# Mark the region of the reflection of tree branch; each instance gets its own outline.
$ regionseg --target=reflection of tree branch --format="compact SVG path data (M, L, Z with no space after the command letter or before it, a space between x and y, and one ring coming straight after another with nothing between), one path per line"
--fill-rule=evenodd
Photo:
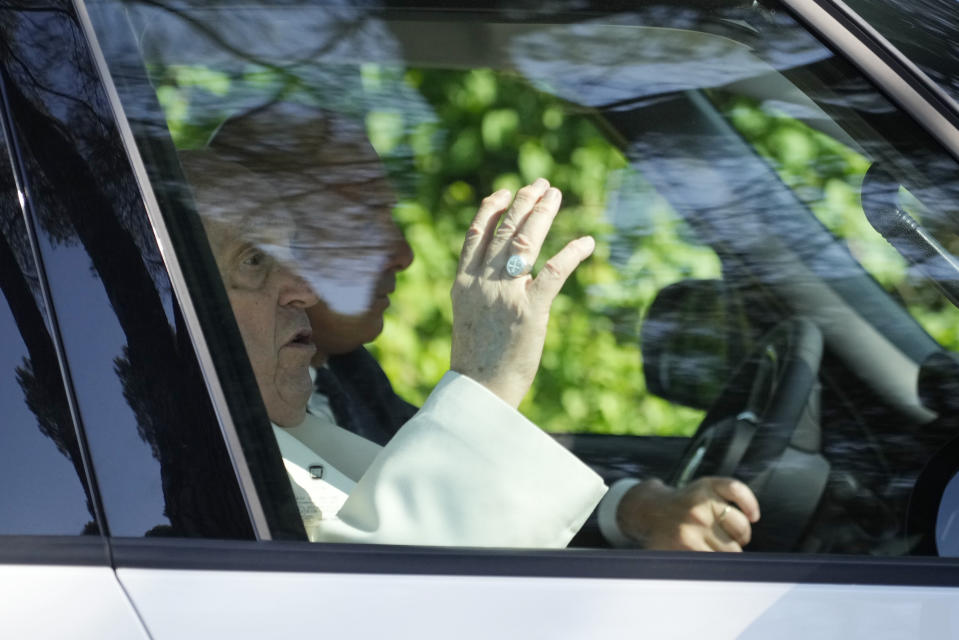
M32 73L27 65L14 53L8 49L5 52L6 57L16 63L34 86L39 90L47 93L61 99L68 100L88 111L93 118L99 120L97 113L84 101L66 93L58 91L45 85Z
M10 34L12 30L10 13L5 12L3 24L4 37L0 39L3 49L2 59L12 61L26 77L29 83L36 91L48 94L58 99L68 101L84 110L93 118L94 122L102 123L101 119L90 105L83 100L70 93L56 90L38 78L27 62L23 60L12 45L17 39ZM42 31L36 22L25 18L21 23L22 28L30 28L36 31ZM65 10L56 10L48 13L67 15L72 22L72 17ZM40 9L35 9L34 13L45 13ZM41 104L44 101L37 99L34 103ZM32 53L33 49L24 49ZM71 49L76 52L76 45ZM12 69L8 69L8 73L12 73ZM43 70L47 70L44 65Z
M151 6L176 16L210 39L210 41L238 58L266 68L281 76L286 80L299 80L298 76L287 71L288 67L295 66L314 59L331 51L338 41L333 39L301 57L285 65L278 65L254 55L229 43L220 34L203 22L197 19L180 9L168 6L155 0L142 0L141 4ZM340 36L344 37L350 35L358 29L362 21L358 21L350 25L350 29Z
M26 162L35 168L34 182L44 182L48 188L34 188L34 205L38 211L57 210L71 223L100 280L128 344L125 356L131 369L150 377L151 385L135 383L128 387L131 393L141 394L133 412L154 418L144 429L159 429L150 440L157 443L167 515L178 532L199 534L205 531L213 535L229 522L235 505L215 504L199 493L211 484L208 474L225 472L214 464L206 467L188 454L190 438L201 440L199 455L216 450L216 444L202 441L208 430L195 428L197 420L211 420L209 408L198 404L205 400L189 364L192 352L184 348L180 336L173 336L153 281L144 265L141 254L129 231L120 224L116 201L107 194L91 172L91 166L79 153L71 136L63 135L64 125L46 110L37 108L15 82L8 82L8 99L13 117L19 121L31 123L31 138L23 148ZM59 206L58 201L64 193L71 199L71 206Z
M82 312L96 315L125 347L114 359L114 370L100 370L92 375L117 376L148 445L161 461L156 474L162 486L166 516L177 534L213 537L250 536L246 512L191 343L174 302L172 323L180 330L174 334L164 306L164 294L152 277L147 260L156 250L137 185L113 125L107 101L73 16L15 22L16 16L0 10L0 41L22 57L16 64L0 55L0 79L10 120L19 124L10 140L22 160L33 214L41 221L38 230L48 240L64 227L90 260L93 275L65 276L68 286L101 287L109 304L97 304ZM17 322L25 331L30 357L17 372L30 406L44 426L45 417L68 406L51 395L66 393L53 346L44 342L45 325L26 284L4 280L22 272L15 264L0 263L0 280L5 294L16 298ZM104 430L116 425L87 424L92 449L103 444ZM46 42L72 42L73 50L56 52L67 61L51 60ZM63 92L88 103L90 110L76 111ZM34 81L38 75L58 91L38 91ZM62 314L75 308L70 300L54 297ZM58 256L59 247L41 243L44 255ZM73 425L68 412L66 419L46 420L47 425ZM69 445L69 434L64 426L61 439ZM106 458L97 462L108 468L114 462ZM29 66L30 74L20 72L21 65ZM65 335L67 342L83 337ZM116 419L134 421L121 413Z
M37 306L36 302L19 266L14 258L12 249L4 235L0 234L0 292L6 300L16 325L21 328L21 334L32 360L37 362L56 361L56 355L46 329L47 325Z
M24 393L25 403L36 417L40 432L51 440L59 451L69 460L85 490L87 498L87 508L92 517L93 512L75 430L66 399L64 386L59 370L58 359L43 315L38 307L26 277L15 258L13 246L9 243L5 234L0 233L0 300L6 300L15 324L20 330L28 355L16 370L16 378ZM12 195L8 189L0 191L1 206L13 206ZM0 164L0 171L10 169Z
M13 5L5 3L3 9L6 11L11 11L18 14L35 13L54 13L67 16L73 19L72 14L67 10L60 7L50 5L40 6L34 4L28 5Z

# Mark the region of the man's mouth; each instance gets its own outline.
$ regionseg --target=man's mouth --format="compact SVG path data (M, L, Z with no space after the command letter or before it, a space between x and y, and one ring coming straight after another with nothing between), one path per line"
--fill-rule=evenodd
M396 285L396 281L395 277L391 273L388 277L383 278L374 292L374 297L379 298L387 297L395 291Z

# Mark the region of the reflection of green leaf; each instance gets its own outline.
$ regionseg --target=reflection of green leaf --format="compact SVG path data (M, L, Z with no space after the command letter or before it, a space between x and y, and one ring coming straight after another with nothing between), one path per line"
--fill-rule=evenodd
M523 186L520 176L514 172L497 175L492 182L490 193L502 189L507 189L514 193Z
M170 85L164 85L157 88L157 94L158 100L165 113L167 121L171 124L171 127L181 124L186 117L188 110L188 102L183 94L176 88Z
M516 133L519 122L519 117L516 111L512 109L496 109L487 112L483 117L481 130L483 142L486 148L492 150L501 149L507 139Z
M540 177L549 176L553 167L553 159L548 151L541 146L538 142L532 141L526 141L519 149L518 165L522 176L525 182L529 183Z
M474 111L482 110L493 104L498 94L498 85L495 74L490 69L478 69L467 72L462 87L457 93L463 106Z
M366 126L371 143L375 150L382 155L388 155L397 147L403 134L404 123L402 114L394 111L371 111L366 118Z
M231 83L229 76L224 73L216 71L201 65L177 65L169 68L168 72L175 78L175 83L181 87L194 87L202 89L217 96L225 96L230 89Z
M174 143L180 148L193 148L205 145L216 126L224 118L225 113L192 113L191 102L197 92L223 97L228 94L232 86L230 76L199 65L174 65L163 69L154 68L150 70L159 76L156 92L158 100L164 112Z
M564 115L562 109L557 105L552 105L545 108L542 115L542 123L545 128L552 130L559 129L563 123L564 119Z
M470 203L476 200L476 195L471 185L464 181L460 180L452 183L447 187L446 195L451 202L460 203Z
M779 157L784 170L797 172L803 170L816 159L816 147L810 136L804 131L791 127L778 127L772 134L769 144L779 151Z
M460 172L468 172L477 167L482 156L481 149L482 147L478 133L475 129L470 128L460 131L449 150L449 156L448 160L455 169Z

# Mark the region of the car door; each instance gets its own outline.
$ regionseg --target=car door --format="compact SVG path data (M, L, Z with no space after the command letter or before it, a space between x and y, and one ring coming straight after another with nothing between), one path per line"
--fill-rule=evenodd
M643 451L643 428L677 424L669 441L684 445L706 411L695 396L717 393L716 376L659 385L653 395L615 387L617 381L639 379L639 349L616 334L647 310L659 289L689 279L729 278L732 252L703 239L710 230L735 248L737 240L760 243L746 216L740 226L722 223L731 214L717 205L713 226L682 214L701 212L696 195L713 197L729 180L728 168L712 173L689 155L696 145L644 159L634 126L647 135L682 135L627 116L656 95L636 94L655 81L689 82L687 65L635 70L627 63L602 77L627 78L623 84L600 82L591 66L548 52L579 46L586 59L611 39L625 48L641 34L650 45L672 45L660 31L632 33L637 15L597 12L584 26L552 15L371 13L342 8L61 6L42 15L18 16L21 49L46 51L44 63L25 67L19 83L42 78L37 94L10 103L11 122L22 122L24 173L46 189L32 191L31 205L70 221L40 250L57 315L84 320L77 328L63 327L63 355L75 379L76 414L90 447L88 467L97 481L112 565L151 637L279 636L309 633L609 637L634 632L678 638L702 632L722 637L946 636L953 631L956 565L951 561L826 547L822 556L791 548L780 553L713 554L618 549L504 550L308 544L224 293L173 153L174 145L198 144L215 126L222 107L217 99L240 77L238 94L224 93L243 104L280 80L296 82L263 51L346 25L370 48L347 39L310 52L320 63L302 75L332 92L333 106L343 109L372 94L376 109L359 109L378 152L433 200L409 200L400 209L409 236L420 241L417 260L430 267L408 283L411 297L446 295L450 240L436 240L435 229L453 234L481 187L553 170L561 183L564 170L579 224L613 227L601 237L608 253L553 314L566 322L551 329L568 339L547 347L538 399L523 409L558 432L606 421L637 426L634 435L617 440L616 433L557 437L594 445L594 463L609 479L643 472L645 459L659 474L674 470L675 444L669 461ZM916 371L929 337L903 320L898 306L880 316L887 302L847 257L790 267L813 275L824 266L856 271L844 287L868 292L852 302L830 298L828 311L865 303L882 330L871 346L902 353ZM376 352L389 371L391 362L416 362L424 379L405 382L391 374L406 395L429 386L445 357L441 323L433 346L404 352L402 327ZM880 390L856 384L859 396L879 397L883 409L875 420L917 428L928 418L909 384ZM694 110L699 140L735 140L718 122L723 99L702 103L701 86L667 86L684 99L666 106ZM831 475L832 480L880 477L884 488L909 476L877 463L870 444L866 457L845 456L864 441L839 432L830 459L854 470L863 460L871 461L863 474ZM768 188L762 196L787 198L774 173L743 150L729 157ZM516 133L520 110L491 96L543 102L534 106L540 138ZM621 186L611 223L597 215L612 189L604 179L575 186L578 174L612 173ZM601 328L577 345L576 300L589 300L587 325ZM674 260L647 272L636 262L657 245ZM793 303L808 312L793 289L778 293L786 304L747 298L765 312ZM493 173L496 152L505 149L521 158L513 172ZM794 115L817 105L778 94L768 98ZM74 44L75 54L50 65L46 42ZM565 120L575 126L559 130L581 136L566 150L551 136ZM720 26L734 32L756 28L738 16L722 16ZM717 44L690 23L683 45ZM805 65L834 55L823 48L797 49ZM449 167L452 179L441 184L415 181L435 174L438 161ZM249 44L255 65L237 70L232 56ZM855 530L844 521L848 510L822 526L834 534ZM473 114L459 130L435 113ZM804 212L802 199L776 201L776 211ZM425 202L453 211L446 220L428 218ZM700 298L693 311L715 310L714 297ZM724 357L714 362L723 382L731 375ZM395 124L413 113L412 137ZM416 47L452 33L446 47ZM590 371L581 387L562 376ZM688 365L697 352L668 350ZM729 105L732 122L746 112L742 105ZM647 296L616 307L616 296ZM827 364L835 378L849 361ZM491 59L506 51L517 56L508 63ZM707 314L707 326L733 327ZM418 337L430 346L435 338L421 329ZM921 437L900 438L912 450ZM901 492L887 502L901 508Z

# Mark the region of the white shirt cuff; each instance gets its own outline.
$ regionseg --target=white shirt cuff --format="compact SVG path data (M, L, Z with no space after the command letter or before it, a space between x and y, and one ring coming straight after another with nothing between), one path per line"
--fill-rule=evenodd
M640 483L640 480L633 478L623 478L613 483L602 499L597 510L597 519L600 530L605 539L614 547L636 547L641 545L638 541L628 536L620 529L617 519L618 508L623 497L628 490Z

